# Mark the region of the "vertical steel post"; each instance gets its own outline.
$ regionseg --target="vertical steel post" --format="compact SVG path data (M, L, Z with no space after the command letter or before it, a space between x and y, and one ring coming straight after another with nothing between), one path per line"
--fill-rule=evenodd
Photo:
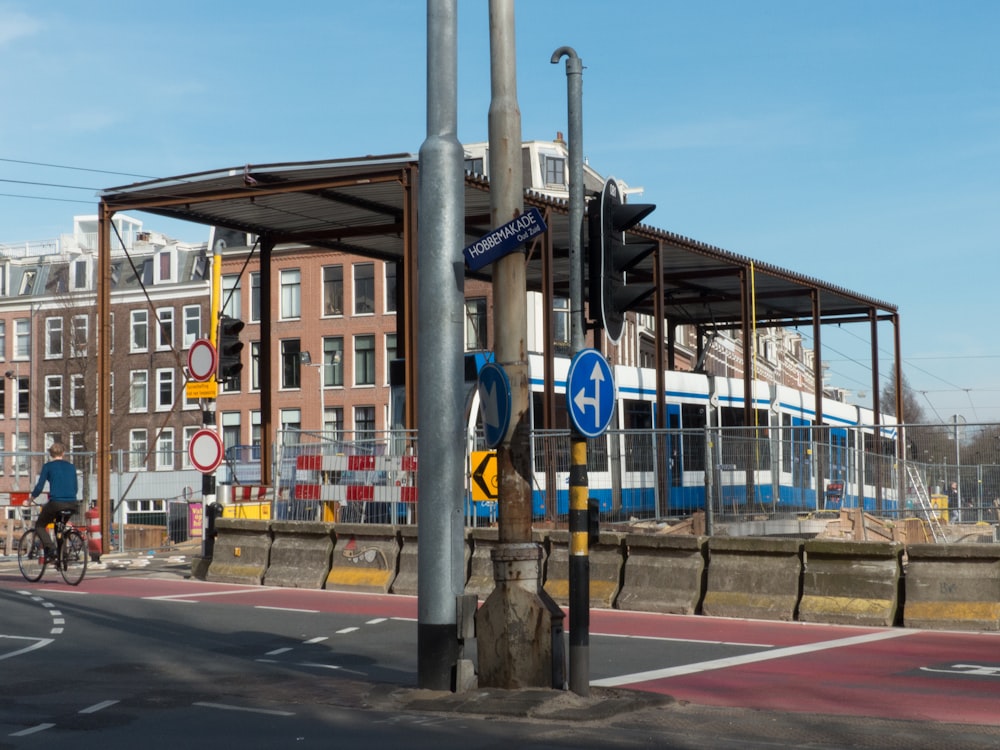
M590 587L588 503L587 439L574 428L571 434L571 463L569 477L569 510L570 551L568 568L569 578L569 687L575 694L589 696L589 594ZM582 62L573 48L565 46L553 52L549 62L555 64L566 55L569 152L569 236L571 347L574 355L585 347L585 335L583 300L583 271L582 232L584 209L584 191L582 125Z
M464 234L464 152L457 138L457 0L427 0L427 136L419 151L418 302L418 372L434 374L418 379L417 427L419 432L421 507L418 541L422 553L418 557L418 685L423 689L454 690L460 651L457 621L457 602L464 589L463 499L464 495L463 348L464 264L462 253Z

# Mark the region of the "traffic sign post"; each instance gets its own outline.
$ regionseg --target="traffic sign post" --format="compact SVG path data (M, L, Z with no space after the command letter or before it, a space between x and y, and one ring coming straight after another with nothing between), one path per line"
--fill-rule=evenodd
M209 339L196 339L188 351L187 363L189 374L191 379L198 382L206 382L215 374L218 362L217 350Z
M500 363L490 362L483 367L479 375L479 392L484 424L484 435L487 446L492 449L497 447L503 442L509 428L511 413L511 388L508 376Z
M613 373L606 359L595 349L582 349L575 355L568 371L566 388L567 410L574 427L585 437L594 438L603 434L610 425L616 399L616 389Z

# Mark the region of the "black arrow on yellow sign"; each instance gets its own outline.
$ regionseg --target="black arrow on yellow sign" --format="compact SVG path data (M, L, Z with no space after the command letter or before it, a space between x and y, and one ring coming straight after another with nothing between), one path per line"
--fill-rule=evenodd
M476 451L471 453L472 477L473 482L472 491L472 500L477 501L493 501L498 499L498 488L496 458L496 451Z

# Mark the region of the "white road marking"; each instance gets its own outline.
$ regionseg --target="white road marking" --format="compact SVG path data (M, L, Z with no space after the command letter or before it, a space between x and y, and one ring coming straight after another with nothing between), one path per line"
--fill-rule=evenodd
M370 625L379 624L383 622L387 621L388 618L375 618L377 619L370 620L365 623L366 625Z
M288 652L293 649L289 647L284 647L280 648L265 653L266 656L276 656Z
M117 700L106 700L80 710L79 714L93 714L120 702Z
M321 637L316 637L309 640L304 641L304 645L312 645L328 640L328 636L319 636Z
M54 642L52 638L35 638L19 636L4 635L0 634L0 639L7 638L18 640L25 640L34 641L36 642L24 648L4 654L0 654L0 660L4 660L16 656L44 647Z
M12 733L7 736L14 737L22 737L30 735L53 728L56 725L52 723L43 723L27 729L22 730L18 732Z
M348 634L356 631L361 628L355 627L349 627L336 631L335 630L336 634Z
M291 608L283 607L269 606L257 605L254 609L269 610L288 612L318 614L320 610Z
M591 633L590 636L598 636L612 638L617 638L671 642L694 643L698 644L731 646L761 648L774 648L774 644L708 640L684 638L624 634L604 633Z
M231 705L207 702L196 702L192 705L203 707L234 711L254 713L277 716L294 716L294 712L275 710L251 708Z
M919 632L900 629L873 633L863 635L784 648L768 651L649 671L591 681L591 686L615 687L640 682L644 682L767 661L793 656L901 637Z

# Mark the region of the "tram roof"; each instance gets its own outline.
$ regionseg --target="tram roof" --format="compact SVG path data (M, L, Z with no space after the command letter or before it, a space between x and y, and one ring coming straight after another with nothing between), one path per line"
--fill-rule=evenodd
M320 247L391 261L403 260L406 232L415 232L416 222L407 227L407 203L411 204L415 216L419 161L417 155L402 153L337 160L245 165L130 184L100 191L101 200L111 211L143 211L165 217L271 237L276 244L291 243ZM657 228L643 224L631 231L629 240L659 242L662 273L663 313L670 321L711 328L737 328L751 315L759 326L788 326L886 319L896 314L896 306L846 289ZM554 262L549 272L554 294L568 296L569 202L527 190L524 203L541 209L551 232ZM489 179L466 173L464 191L466 244L470 244L492 230ZM529 246L526 279L529 289L541 291L548 278L543 273L541 246ZM632 272L639 283L653 282L653 255ZM654 315L654 299L650 296L637 311ZM471 276L489 280L490 266Z

